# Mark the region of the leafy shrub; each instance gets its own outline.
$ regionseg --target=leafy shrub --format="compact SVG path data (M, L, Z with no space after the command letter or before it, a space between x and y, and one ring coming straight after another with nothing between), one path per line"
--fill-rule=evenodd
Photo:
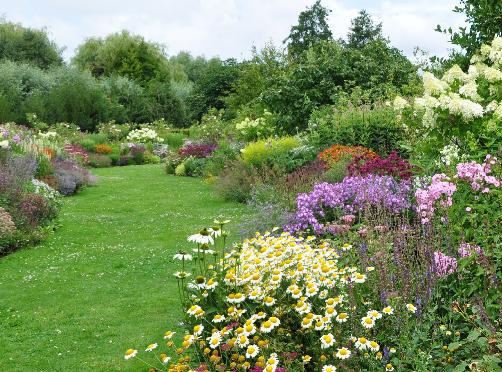
M240 153L241 143L233 143L223 140L218 143L218 144L216 149L212 152L211 156L207 159L204 173L205 177L218 176L225 167L226 163L237 159Z
M144 163L147 164L160 164L161 160L161 158L160 157L149 152L145 152L144 157Z
M56 217L57 213L57 209L42 196L37 194L33 194L29 193L24 196L19 206L20 212L23 216L27 223L33 228L44 225L49 221Z
M164 143L168 145L170 147L174 149L176 149L180 148L183 144L186 136L181 133L172 132L168 132L168 133L164 135Z
M242 151L242 158L245 163L256 167L260 167L268 165L273 165L275 160L286 157L290 154L290 151L300 146L299 140L294 137L283 137L276 139L262 140L248 144Z
M90 152L94 152L96 148L96 143L92 138L86 137L87 138L83 138L79 143L80 147L84 149L84 151L88 153Z
M97 132L101 135L105 136L108 141L119 141L125 138L130 130L130 124L118 124L113 120L109 122L100 123L97 127Z
M112 147L106 144L97 144L95 147L95 152L98 154L111 154L113 151Z
M240 161L229 161L222 172L221 172L215 185L216 190L224 199L239 202L244 202L250 197L256 178L252 168L248 165Z
M54 169L54 175L57 181L58 191L63 195L71 195L75 193L84 186L92 184L94 180L90 173L85 169L72 160L67 159L67 160L57 158L52 160L52 164Z
M129 146L129 151L131 156L131 160L133 164L139 165L144 163L144 158L146 150L146 147L142 145L136 144L131 144L133 145Z
M198 177L202 177L204 175L204 171L206 163L206 158L189 157L183 161L186 176Z
M39 156L37 160L37 166L35 176L38 178L43 178L49 176L53 174L53 168L51 162L48 157L43 156Z
M311 116L307 130L308 143L320 149L324 149L333 144L337 144L349 146L362 146L372 150L377 153L385 155L396 149L403 153L404 149L400 146L405 137L405 134L402 125L396 122L395 114L392 108L381 105L376 105L372 107L350 107L343 109L336 109L330 106L326 106L314 112Z
M167 174L175 174L175 170L178 165L180 165L183 160L183 158L179 155L177 151L176 152L171 150L172 151L168 151L168 153L166 157L165 158L165 170Z
M238 122L235 127L238 137L247 142L255 141L261 139L265 139L270 137L275 133L275 129L272 123L274 119L273 114L266 110L265 110L262 117L258 117L254 119L250 119L249 117L245 117L243 120Z
M185 168L185 164L184 163L180 163L182 164L177 165L175 169L174 174L177 176L185 176L186 174Z
M422 157L424 153L428 155L437 156L444 147L453 143L460 147L464 153L470 154L480 161L488 153L495 154L499 151L502 140L502 132L500 125L502 118L502 90L500 89L502 77L502 65L500 58L502 51L502 37L497 36L490 45L484 45L472 58L470 67L465 73L458 65L454 65L439 78L427 71L423 75L424 94L420 97L416 97L412 104L398 96L394 101L394 107L398 113L398 118L404 119L409 130L409 136L418 157Z
M102 154L90 154L88 159L88 163L91 167L100 168L104 168L112 166L112 159L110 156Z

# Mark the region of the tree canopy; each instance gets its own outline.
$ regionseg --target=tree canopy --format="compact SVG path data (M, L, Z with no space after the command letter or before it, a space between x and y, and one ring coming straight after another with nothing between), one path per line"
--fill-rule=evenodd
M62 53L63 49L58 47L54 42L50 40L46 30L42 29L41 30L24 27L22 25L13 23L0 19L0 59L5 59L17 62L25 62L40 68L45 69L55 66L61 66L63 63Z
M321 1L317 0L313 6L300 13L298 20L298 24L292 27L289 36L282 42L287 44L289 53L294 57L298 57L302 52L306 50L311 46L321 41L330 40L332 39L332 33L327 22L327 19L331 10L321 5Z

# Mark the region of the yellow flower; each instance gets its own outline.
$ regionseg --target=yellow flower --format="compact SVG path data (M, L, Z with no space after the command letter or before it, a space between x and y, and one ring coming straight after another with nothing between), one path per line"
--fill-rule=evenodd
M387 363L389 364L386 364L385 369L386 367L386 371L394 371L394 369L391 363Z
M302 359L303 364L307 364L311 361L312 357L309 355L304 355L303 354Z

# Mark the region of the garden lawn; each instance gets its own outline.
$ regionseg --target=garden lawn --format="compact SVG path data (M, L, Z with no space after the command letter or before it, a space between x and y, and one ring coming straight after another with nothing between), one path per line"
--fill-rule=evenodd
M191 249L185 238L205 225L210 226L214 217L223 216L232 219L229 230L237 231L236 224L244 214L244 206L222 201L200 179L166 176L159 165L119 167L95 170L99 184L65 200L60 219L61 227L41 245L21 250L0 259L0 371L59 371L136 370L140 369L137 361L124 362L123 355L128 347L145 348L149 342L161 342L164 330L179 328L180 312L176 282L171 274L180 266L171 257L180 249Z

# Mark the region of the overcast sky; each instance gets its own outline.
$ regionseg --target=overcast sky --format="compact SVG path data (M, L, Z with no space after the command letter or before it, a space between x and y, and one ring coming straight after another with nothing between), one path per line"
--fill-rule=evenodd
M166 44L168 54L172 55L185 49L197 55L244 58L249 57L252 44L259 48L269 41L279 44L289 33L290 27L296 23L299 12L313 4L314 0L105 0L0 0L0 11L7 20L21 23L31 27L46 27L51 37L58 45L66 47L64 55L67 60L73 55L75 48L87 38L93 36L102 36L125 29L144 36L148 40ZM390 38L392 44L411 56L414 47L419 46L434 55L445 56L450 45L446 37L434 31L436 24L457 27L463 24L464 17L450 11L460 2L453 0L390 0L386 1L358 0L322 0L323 4L332 10L328 21L335 37L345 37L352 18L364 7L378 22L383 22L384 35Z

